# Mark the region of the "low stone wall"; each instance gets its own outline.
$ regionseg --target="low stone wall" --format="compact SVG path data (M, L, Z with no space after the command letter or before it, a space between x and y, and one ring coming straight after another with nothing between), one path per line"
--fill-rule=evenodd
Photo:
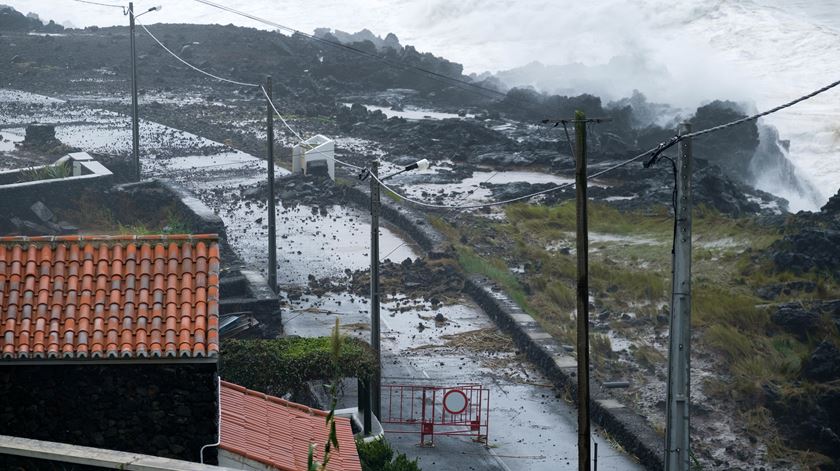
M498 326L510 334L516 344L552 383L557 389L567 391L570 397L576 400L577 380L577 363L575 358L567 353L557 341L490 280L480 276L467 276L464 290L494 321ZM590 384L590 408L592 420L604 428L626 450L637 457L641 463L649 469L663 469L663 454L664 438L656 434L644 417L634 412L602 389L599 383L593 380ZM447 239L428 223L425 214L383 197L381 216L411 237L432 257L452 253ZM364 187L348 187L345 192L347 200L361 207L369 208L370 200L369 192Z
M219 235L221 248L229 251L224 224L220 217L184 188L174 183L163 180L152 179L140 182L117 185L109 192L108 204L112 211L118 216L125 214L141 216L145 212L155 213L162 208L174 208L179 219L188 226L193 233L214 233Z
M88 161L82 161L86 167L94 168L97 172L89 172L70 177L20 182L16 182L21 170L13 170L0 172L0 180L4 183L0 185L0 217L10 218L17 216L27 217L32 216L28 209L35 203L40 201L50 207L66 207L68 203L79 199L84 193L93 190L106 191L113 183L113 174L97 162L90 160L90 156L83 154ZM67 156L58 160L73 166L75 161Z
M542 329L533 317L526 313L508 297L490 279L472 274L465 279L465 292L493 319L496 324L511 335L516 345L552 382L558 389L567 391L569 396L577 402L577 359L566 353L565 349L549 334ZM603 428L619 443L649 469L662 469L664 438L657 435L649 425L644 417L632 411L605 391L596 380L590 379L590 410L592 420Z
M216 363L160 363L114 362L102 364L34 364L0 365L0 434L5 435L146 454L197 462L201 447L218 439ZM204 461L215 463L215 448L207 448Z
M18 471L93 471L109 469L116 469L128 471L234 471L230 468L225 468L216 466L135 453L131 453L99 448L87 447L57 442L36 440L12 436L0 435L0 469Z
M28 457L3 454L0 454L0 469L11 471L65 471L69 470L76 471L97 471L113 469L115 468L69 463L63 461L48 459L43 459Z

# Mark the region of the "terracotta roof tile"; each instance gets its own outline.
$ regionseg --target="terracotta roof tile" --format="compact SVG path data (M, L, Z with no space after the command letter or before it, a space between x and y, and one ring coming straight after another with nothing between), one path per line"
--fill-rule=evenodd
M118 236L0 237L0 355L3 359L197 357L218 356L218 293L219 249L216 235L179 235L175 236Z
M280 470L289 471L306 470L310 443L315 445L315 458L320 460L328 433L325 422L326 412L247 389L235 384L222 381L220 398L221 406L220 448L224 449ZM328 470L345 471L362 471L352 432L349 419L338 417L336 421L336 430L340 448L332 453Z

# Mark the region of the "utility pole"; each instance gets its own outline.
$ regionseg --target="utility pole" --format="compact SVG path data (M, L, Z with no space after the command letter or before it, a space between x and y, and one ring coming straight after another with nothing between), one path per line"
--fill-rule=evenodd
M588 326L589 317L588 260L588 223L587 204L586 117L582 111L575 111L576 200L577 232L576 238L577 264L577 327L578 421L578 471L590 471L590 443L591 437L589 411L589 349Z
M665 463L665 471L688 471L690 467L689 415L690 395L690 370L691 252L691 166L691 144L690 139L679 140L679 149L676 164L676 195L675 218L676 227L672 260L672 291L669 348L666 424ZM691 132L690 124L682 123L679 128L679 134L684 135Z
M267 76L266 80L267 108L267 120L266 124L267 142L268 195L268 282L272 291L276 293L277 287L277 271L276 262L277 258L276 247L275 196L274 157L273 143L274 139L273 124L273 108L271 103L272 95L272 80L271 76Z
M131 73L132 79L131 83L132 99L132 155L134 163L135 177L135 181L140 181L141 177L141 167L139 155L139 131L138 98L136 64L135 27L135 16L133 8L133 2L129 3L128 11L130 22L130 38L131 60Z
M379 161L377 157L371 162L370 171L371 175L370 184L371 205L370 209L371 215L371 249L370 258L371 262L370 273L371 303L371 345L380 367L376 371L370 385L371 399L371 408L373 413L377 418L381 418L381 358L380 335L380 301L379 278L379 232L380 196L380 188L378 180L378 173Z

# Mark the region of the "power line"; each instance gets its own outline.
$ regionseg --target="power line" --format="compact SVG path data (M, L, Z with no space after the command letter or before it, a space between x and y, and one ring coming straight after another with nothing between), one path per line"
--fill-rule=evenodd
M285 126L294 136L298 138L300 144L302 144L304 140L287 122L279 112L272 101L264 87L260 85L260 88L263 93L268 101L268 102L274 111L281 121Z
M253 87L259 87L262 92L265 96L273 110L288 130L303 144L304 139L293 129L279 112L263 86L259 84L247 83L220 77L191 64L176 54L168 48L155 36L149 31L147 27L135 19L135 20L154 41L167 52L176 59L190 68L202 74L221 81L237 85Z
M94 5L110 7L119 8L125 11L125 7L121 5L120 5L105 3L98 2L86 0L72 0L81 3L89 4Z
M153 34L149 31L147 27L138 21L134 19L152 39L167 52L176 59L190 68L200 73L220 81L242 86L255 87L262 87L258 84L241 82L221 77L201 69L191 64L177 55L168 48Z
M814 91L778 106L762 112L723 124L691 133L676 136L647 151L588 176L588 180L593 179L638 160L646 156L652 156L645 164L645 168L651 166L663 151L684 139L710 134L725 129L772 114L806 100L840 85L840 79ZM371 175L381 186L408 202L421 206L443 209L455 209L459 210L474 209L502 205L512 203L573 186L573 183L563 184L544 190L506 200L481 204L469 205L444 205L429 203L409 198L395 191L373 175Z
M681 141L687 138L692 138L719 131L751 121L756 120L760 118L777 112L814 97L840 85L840 79L827 85L795 99L760 113L755 114L723 124L683 135L678 135L660 144L649 160L645 163L645 167L651 166L662 152Z
M423 73L436 80L452 85L462 85L460 88L478 93L486 98L491 98L484 93L489 93L497 97L511 99L506 93L463 80L445 75L423 67L394 61L375 53L356 48L352 46L323 38L277 23L273 21L208 0L193 0L199 3L219 9L280 29L304 36L315 41L371 58L375 59L392 66L405 70L415 70ZM521 102L533 107L533 103Z

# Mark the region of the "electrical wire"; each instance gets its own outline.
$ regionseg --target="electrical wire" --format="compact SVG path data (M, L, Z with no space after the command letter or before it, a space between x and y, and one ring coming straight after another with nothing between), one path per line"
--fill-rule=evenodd
M147 27L135 19L135 22L140 25L143 30L161 47L172 56L180 62L192 69L200 73L217 80L241 86L254 87L262 87L259 84L249 83L233 80L218 76L203 70L191 64L177 55L164 45L155 35L151 33Z
M466 90L470 90L487 98L491 98L488 94L505 99L513 99L506 93L470 82L442 74L426 68L394 61L375 53L356 48L349 45L333 41L310 34L301 31L249 13L245 12L208 0L193 0L199 3L209 6L253 20L269 26L287 31L333 47L353 52L360 55L378 60L393 67L405 70L414 70L425 74L431 78ZM534 103L515 100L534 108Z
M456 210L463 210L476 209L504 205L529 199L537 196L568 188L574 187L574 182L565 183L550 188L525 195L500 201L468 205L447 205L430 203L410 198L396 191L392 188L385 184L379 179L371 175L382 187L404 200L416 205L430 208ZM587 179L591 180L631 163L639 160L655 151L656 147L588 176Z
M814 97L840 85L840 79L816 90L785 103L765 111L748 116L726 123L701 130L693 132L675 136L668 141L663 141L652 155L651 159L646 163L646 167L652 165L659 154L684 139L697 137L719 131L751 121L756 120L760 118L777 112Z
M300 144L304 143L304 139L292 128L279 112L275 106L271 98L264 87L260 84L260 88L275 113L287 129L298 139Z
M102 6L118 8L122 9L124 12L127 8L121 5L120 5L105 3L98 2L86 0L72 0L79 3L83 3L88 4Z
M179 61L190 68L202 74L221 81L237 85L253 87L259 87L270 105L278 117L287 129L298 139L301 144L305 140L293 129L279 112L263 85L236 81L218 76L206 71L191 64L176 54L168 48L153 34L149 31L147 27L135 19L135 20L152 39L161 47L172 56Z

